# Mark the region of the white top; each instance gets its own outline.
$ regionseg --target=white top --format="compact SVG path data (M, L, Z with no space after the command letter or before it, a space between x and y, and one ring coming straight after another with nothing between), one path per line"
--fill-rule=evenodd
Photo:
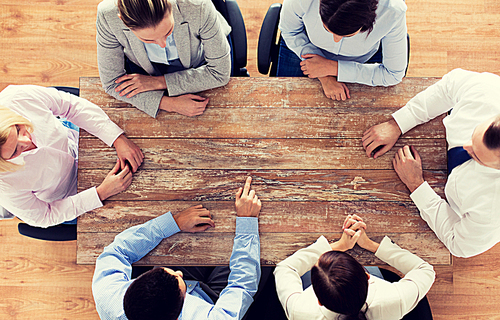
M432 266L407 250L402 249L391 241L388 237L384 237L375 255L383 261L396 268L406 276L399 281L391 283L371 275L369 280L368 293L366 303L367 307L366 314L367 319L373 320L377 319L384 320L400 319L414 308L427 293L434 282L435 274ZM312 285L304 290L302 288L302 282L300 277L312 268L322 254L331 250L328 240L322 235L316 242L308 247L298 251L277 265L274 272L278 297L287 315L289 320L310 320L337 319L337 314L318 304L318 300L314 293Z
M55 116L59 116L68 120L104 141L109 146L113 146L114 140L124 132L96 105L82 98L55 89L29 85L10 85L0 93L0 104L27 118L34 125L34 132L30 135L37 148L23 153L10 161L17 164L25 164L23 168L14 172L0 173L0 205L30 225L45 227L58 224L73 219L86 212L103 206L94 187L77 194L78 132L64 127Z
M160 47L157 43L143 43L150 61L154 62L168 65L175 60L179 60L178 52L176 47L173 33L168 36L166 40L166 44L165 48Z
M469 257L484 252L500 241L500 170L486 167L471 159L453 170L449 176L445 189L447 202L435 193L426 181L410 195L412 199L419 209L422 217L454 256ZM412 128L452 109L451 113L443 121L446 131L446 137L449 148L462 146L469 141L476 126L494 116L500 114L500 97L498 93L500 86L500 76L488 73L478 73L456 69L446 75L439 81L414 97L402 108L392 115L404 134Z
M302 55L310 53L320 55L328 59L338 61L338 81L358 83L369 85L380 85L387 86L394 85L400 82L404 76L407 65L407 45L406 6L403 0L379 0L374 27L371 33L361 32L351 37L344 37L339 42L335 42L332 34L324 28L319 11L320 0L284 0L280 15L279 27L283 38L288 48L294 52L300 59ZM378 50L382 42L383 60L381 64L365 64Z

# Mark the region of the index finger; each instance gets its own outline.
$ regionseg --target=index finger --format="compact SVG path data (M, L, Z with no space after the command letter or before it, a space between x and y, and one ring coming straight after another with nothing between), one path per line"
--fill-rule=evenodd
M252 179L250 176L248 177L247 177L243 190L243 196L247 196L249 192Z
M120 77L115 80L115 83L119 83L122 82L131 78L129 74L126 74Z
M407 145L406 144L403 148L403 153L405 157L410 159L414 159L412 152L410 151L410 147Z

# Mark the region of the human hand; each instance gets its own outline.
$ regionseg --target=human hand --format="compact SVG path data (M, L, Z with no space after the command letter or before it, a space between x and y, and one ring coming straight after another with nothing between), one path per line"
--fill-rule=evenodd
M142 164L144 157L143 153L138 146L127 138L122 134L117 138L113 144L116 150L120 163L120 167L123 171L126 165L126 160L131 166L131 170L135 173L140 165Z
M162 90L167 89L165 78L162 76L150 76L138 74L125 74L117 79L114 83L122 83L114 89L116 92L120 92L120 96L126 96L127 98L131 98L137 94L143 92L155 90Z
M412 192L416 189L423 183L424 183L421 159L418 153L414 147L410 147L406 145L398 150L393 160L393 166L397 174L401 180L408 188Z
M100 185L96 189L96 190L101 201L102 201L110 197L123 191L129 187L132 181L132 173L127 165L120 172L120 161L118 158L116 163L112 170L108 173L106 177Z
M357 243L359 246L372 252L376 252L378 248L379 244L373 241L367 236L366 231L366 225L360 217L355 214L351 215L347 215L346 220L345 219L343 228L344 232L351 236L355 235L357 231L360 231L360 235L358 239L357 238ZM357 223L359 222L363 222L363 224Z
M173 215L173 217L178 226L181 231L194 233L204 231L211 227L215 227L215 222L211 219L211 215L209 211L201 205L197 205L184 210L177 214Z
M338 72L338 62L336 61L327 59L319 55L315 54L306 54L301 56L304 60L300 62L301 68L304 74L311 78L315 78L329 76L337 76Z
M394 119L389 120L389 121L381 123L377 125L373 126L364 132L362 139L363 148L366 150L366 155L369 157L373 156L374 159L384 154L392 148L395 144L399 138L402 133L398 125Z
M204 98L200 96L192 94L187 94L175 97L171 97L163 96L160 105L160 109L170 112L176 112L180 114L192 117L193 116L201 115L204 111L209 101L209 98Z
M261 206L261 202L255 194L255 190L250 190L250 187L252 179L251 177L247 177L245 184L243 188L240 187L236 195L235 206L236 212L238 217L258 217L260 212Z
M342 231L343 229L343 233L340 240L330 244L332 250L341 251L345 251L353 248L356 243L361 235L361 230L365 229L366 225L361 218L356 215L348 215L344 221Z
M345 84L337 81L334 77L330 76L325 76L327 77L317 78L320 80L324 92L326 97L333 100L345 100L350 97L349 90Z

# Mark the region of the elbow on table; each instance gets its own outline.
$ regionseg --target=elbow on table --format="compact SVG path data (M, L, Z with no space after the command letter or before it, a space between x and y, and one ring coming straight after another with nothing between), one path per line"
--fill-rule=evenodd
M382 85L385 87L393 86L398 84L402 81L405 76L405 70L401 71L395 71L387 70L386 68L386 73L385 77L383 77L382 81L383 81Z

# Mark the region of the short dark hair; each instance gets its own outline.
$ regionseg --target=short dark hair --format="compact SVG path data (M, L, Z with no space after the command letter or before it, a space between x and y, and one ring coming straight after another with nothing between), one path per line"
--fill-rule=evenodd
M311 280L314 292L320 303L328 309L339 314L344 315L343 319L365 319L365 314L361 311L366 301L368 290L368 280L364 268L352 257L344 252L334 251L330 251L321 255L317 263L311 270Z
M125 314L129 320L173 320L177 319L182 309L184 297L180 289L178 278L167 272L162 268L155 268L143 274L133 281L126 291L123 302Z
M133 29L139 29L155 27L162 21L166 14L171 12L171 3L167 0L118 0L117 3L121 19L128 28Z
M378 0L320 0L320 16L322 21L329 30L335 34L340 36L344 36L352 34L358 31L363 32L368 31L368 35L373 29L376 17L376 11L378 4Z
M499 150L500 148L500 115L495 118L495 119L487 129L484 134L483 139L483 141L486 147L491 150Z

